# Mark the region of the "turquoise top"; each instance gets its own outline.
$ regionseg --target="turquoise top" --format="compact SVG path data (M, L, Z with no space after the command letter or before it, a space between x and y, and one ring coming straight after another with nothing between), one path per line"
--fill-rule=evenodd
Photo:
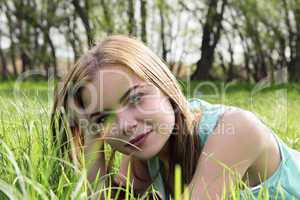
M293 199L300 199L300 153L290 148L279 138L275 135L271 129L269 130L275 138L279 147L280 152L281 156L281 162L279 166L273 174L266 180L260 184L254 187L245 189L240 193L241 199L258 199L265 192L260 192L263 188L268 190L269 198L266 199L277 199L279 200L284 199L288 200ZM197 99L191 99L189 103L191 110L198 109L200 108L202 112L201 120L199 124L199 135L201 142L202 147L206 142L208 137L214 130L218 122L218 120L224 111L230 107L218 104L211 104L203 100ZM150 175L153 179L153 185L156 190L163 196L163 199L168 199L168 194L166 194L161 174L158 171L162 165L158 157L154 157L148 161L148 167Z

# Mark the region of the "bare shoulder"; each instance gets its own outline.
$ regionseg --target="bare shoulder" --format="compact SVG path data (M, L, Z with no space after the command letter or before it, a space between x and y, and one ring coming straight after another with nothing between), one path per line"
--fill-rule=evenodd
M232 107L224 112L219 121L215 130L215 135L220 135L229 136L226 138L232 138L236 140L240 140L242 142L252 143L254 145L259 145L255 147L263 146L265 138L270 136L268 133L267 135L268 129L253 112L248 111L237 107Z
M243 157L246 158L246 165L245 170L248 164L248 172L252 175L249 184L256 185L260 182L260 178L264 176L269 177L273 174L278 167L281 161L280 156L280 151L278 146L276 140L271 133L271 129L264 124L255 114L249 111L241 109L233 109L224 113L222 117L219 122L218 127L226 127L222 128L216 129L217 134L224 134L225 137L212 139L213 143L217 143L221 144L221 141L227 148L230 154L224 155L232 158L235 156L236 160ZM272 159L269 159L271 154ZM225 131L227 126L227 132Z
M219 120L217 125L212 134L208 139L205 145L203 150L215 154L219 152L220 157L230 157L230 159L234 159L233 155L236 155L237 158L245 156L248 157L250 165L265 149L267 145L266 141L270 136L270 134L266 134L267 132L267 127L259 120L255 114L249 111L239 108L234 107L225 111Z
M222 190L229 185L225 181L233 180L230 173L224 173L224 169L233 169L238 175L238 177L243 177L247 171L265 151L266 145L264 139L271 134L266 134L267 129L254 113L238 108L232 107L224 112L221 117L220 117L216 127L213 132L207 139L207 141L203 147L196 169L195 174L191 183L191 187L199 184L206 185L210 194L221 193ZM206 192L205 189L199 189L198 195Z

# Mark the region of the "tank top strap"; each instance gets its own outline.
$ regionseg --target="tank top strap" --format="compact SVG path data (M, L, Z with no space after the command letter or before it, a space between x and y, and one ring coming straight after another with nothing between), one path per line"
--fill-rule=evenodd
M198 124L198 131L201 142L201 146L202 146L206 143L208 136L212 134L214 130L218 123L220 116L224 113L227 108L228 110L228 106L223 105L219 104L211 104L206 101L199 99L190 99L189 101L189 105L192 112L201 112L200 122Z

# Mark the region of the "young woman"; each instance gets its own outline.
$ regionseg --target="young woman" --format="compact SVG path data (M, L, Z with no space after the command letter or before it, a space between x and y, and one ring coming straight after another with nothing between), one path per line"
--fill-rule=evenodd
M285 144L251 112L238 108L219 105L213 105L199 99L187 100L182 93L176 80L166 65L148 48L142 43L132 38L124 36L109 36L85 54L66 75L56 93L51 123L55 141L61 141L62 152L68 152L70 147L74 144L75 153L69 154L76 163L81 152L85 154L85 159L89 161L93 160L88 175L89 180L93 181L99 169L102 176L109 172L103 151L92 158L92 152L103 148L104 142L123 154L119 174L114 179L117 184L123 184L127 171L128 166L131 166L133 187L136 192L141 193L145 192L152 183L163 199L167 199L174 194L174 169L177 164L182 168L182 181L187 186L192 199L218 199L224 194L230 195L229 191L231 186L238 186L241 182L245 183L240 192L242 199L247 195L257 197L261 188L266 188L270 197L285 195L285 199L295 198L300 199L300 162L299 153L291 149ZM67 119L70 126L71 135L64 131L62 119Z

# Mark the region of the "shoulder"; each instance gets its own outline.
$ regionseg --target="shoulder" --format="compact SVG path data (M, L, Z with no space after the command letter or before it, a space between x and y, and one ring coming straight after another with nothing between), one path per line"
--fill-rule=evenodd
M227 110L221 115L219 120L212 134L211 134L203 148L205 152L213 153L225 158L229 156L234 160L234 158L239 159L243 157L248 157L249 164L255 160L263 151L265 147L266 132L266 128L261 121L257 118L255 114L249 111L234 107Z
M224 112L220 118L215 130L215 135L224 135L228 139L236 140L247 143L262 146L266 134L266 127L253 112L248 111L240 108L232 107Z
M219 129L219 130L216 131L222 131L223 134L228 135L228 134L233 135L237 137L244 137L257 138L258 141L264 138L264 134L266 130L266 127L261 121L254 113L240 108L234 107L232 107L224 112L219 121L217 125Z
M242 178L246 172L255 162L264 151L266 145L264 142L266 134L265 133L266 129L254 113L235 107L231 107L222 113L212 134L208 137L207 141L203 147L196 169L195 174L190 185L190 187L201 184L206 186L211 184L215 186L208 189L211 194L215 194L221 191L229 185L229 180L236 180L235 174ZM199 189L200 190L199 195L206 191Z

